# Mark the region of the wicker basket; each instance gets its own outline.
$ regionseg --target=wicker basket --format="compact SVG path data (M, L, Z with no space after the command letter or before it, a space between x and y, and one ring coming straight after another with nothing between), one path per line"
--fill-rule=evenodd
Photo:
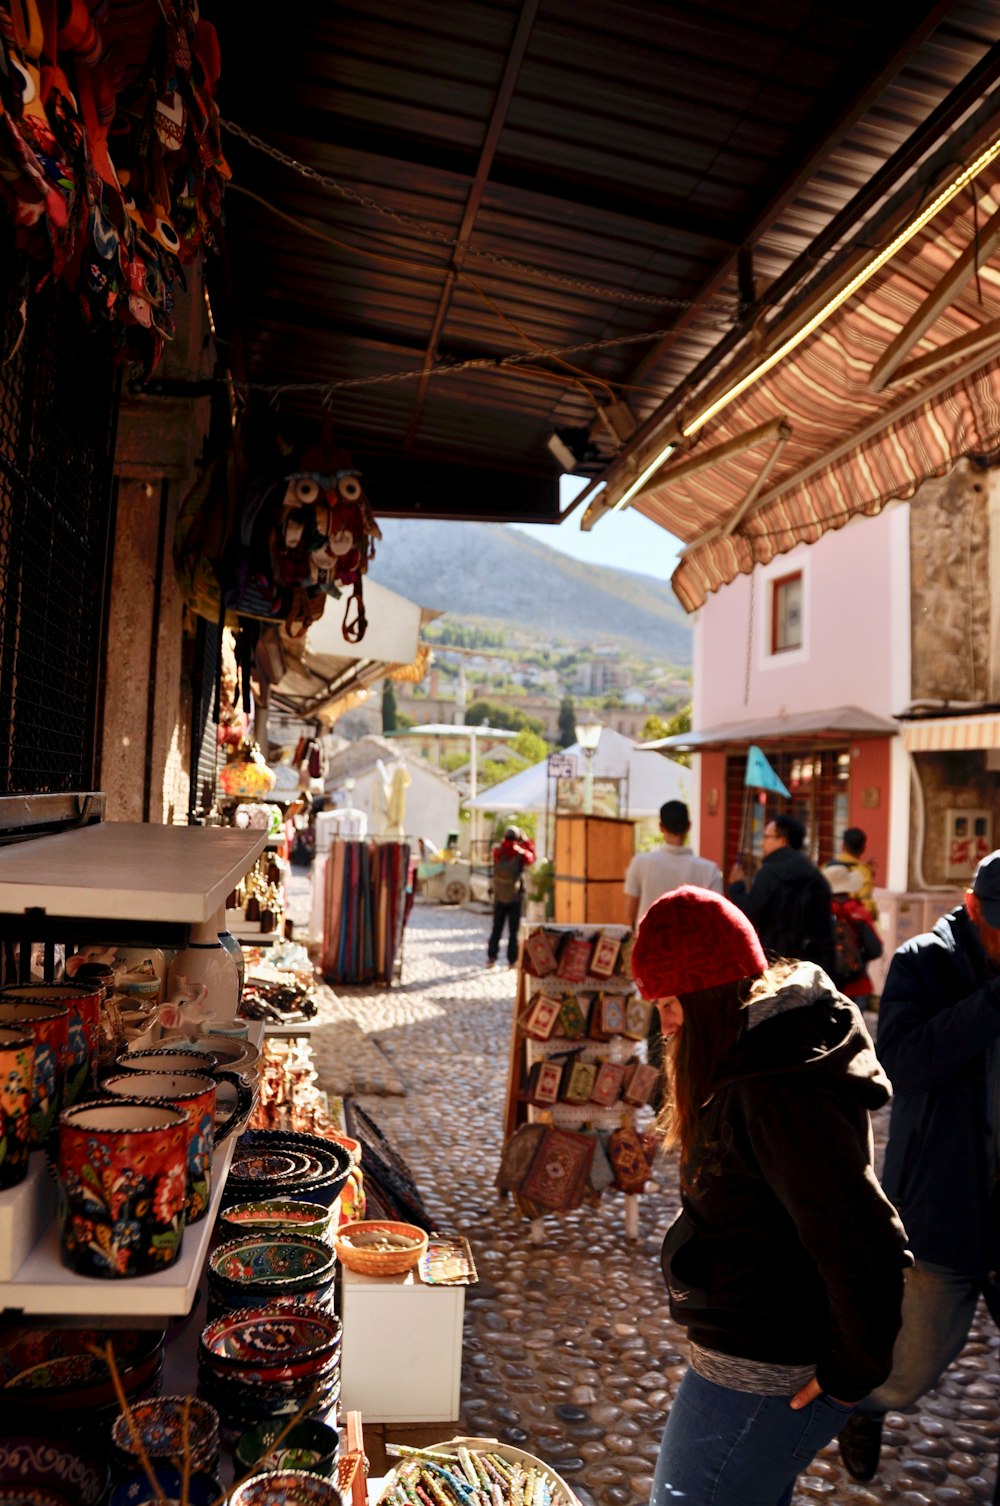
M338 1229L336 1239L336 1252L343 1265L361 1274L378 1276L401 1274L416 1266L427 1247L428 1235L418 1227L408 1223L392 1221L366 1220L343 1225ZM412 1248L384 1251L366 1248L347 1242L353 1234L360 1231L395 1233L419 1240Z

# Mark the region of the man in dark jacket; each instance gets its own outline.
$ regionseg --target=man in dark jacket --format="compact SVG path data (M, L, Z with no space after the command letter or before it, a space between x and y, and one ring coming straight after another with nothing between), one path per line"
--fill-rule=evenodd
M841 1436L841 1455L854 1479L871 1480L877 1469L884 1412L910 1405L934 1385L965 1344L980 1293L996 1321L1000 1316L1000 1295L995 1278L1000 1259L997 1196L1000 1065L1000 850L982 860L963 904L939 921L932 932L909 940L895 953L881 998L877 1050L893 1085L894 1100L882 1182L903 1219L917 1263L907 1277L902 1323L889 1379L866 1399Z
M760 868L748 891L742 866L738 862L731 870L728 897L747 914L770 958L785 957L813 961L832 977L835 964L833 941L830 888L822 874L802 850L806 831L797 817L781 813L767 820L762 837L764 853Z

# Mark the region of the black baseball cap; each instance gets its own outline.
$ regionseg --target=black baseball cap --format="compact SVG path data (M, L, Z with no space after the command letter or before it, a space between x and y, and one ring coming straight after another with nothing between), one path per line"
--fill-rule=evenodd
M1000 849L989 854L981 860L976 870L972 887L973 892L979 900L983 918L990 927L1000 928Z

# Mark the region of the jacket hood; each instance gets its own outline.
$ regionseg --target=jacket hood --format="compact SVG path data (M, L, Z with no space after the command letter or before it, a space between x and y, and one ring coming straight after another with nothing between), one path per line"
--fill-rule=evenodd
M803 962L796 964L778 990L769 998L747 1005L743 1032L716 1085L717 1090L749 1079L791 1073L821 1074L845 1079L867 1109L876 1110L891 1101L891 1085L876 1056L874 1045L857 1007L837 991L825 972L814 964Z

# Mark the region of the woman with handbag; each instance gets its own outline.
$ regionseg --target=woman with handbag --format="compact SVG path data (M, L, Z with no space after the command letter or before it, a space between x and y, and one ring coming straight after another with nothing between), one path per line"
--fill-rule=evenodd
M859 1400L888 1375L900 1316L904 1267L910 1263L902 1224L873 1174L870 1112L889 1102L891 1091L859 1012L813 963L781 962L769 967L754 929L736 905L712 892L686 885L654 902L640 925L632 956L633 975L643 996L655 1002L670 1046L666 1066L666 1142L679 1148L682 1211L664 1240L662 1259L673 1318L688 1330L692 1360L670 1411L654 1479L652 1506L789 1506L797 1473L839 1432Z

